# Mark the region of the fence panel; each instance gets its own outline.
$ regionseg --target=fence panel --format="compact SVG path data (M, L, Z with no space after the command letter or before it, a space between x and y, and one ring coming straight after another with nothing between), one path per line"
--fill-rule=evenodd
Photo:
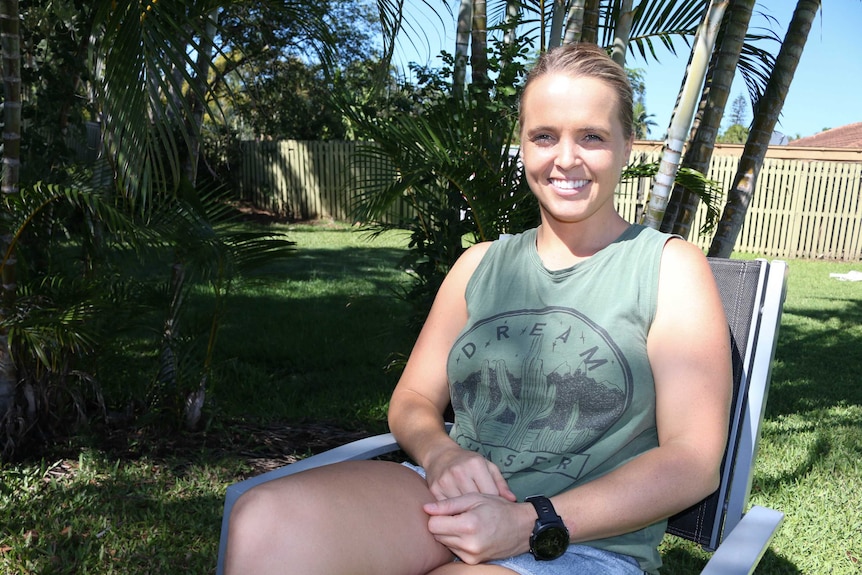
M771 158L767 157L758 176L757 185L736 245L736 251L780 258L825 258L849 260L862 259L862 162ZM395 173L393 168L364 159L360 162L354 157L357 142L280 141L276 142L242 142L242 197L262 208L292 219L331 218L350 221L358 189L366 178ZM651 184L648 179L642 178L621 183L617 191L617 208L626 220L634 221L648 194ZM739 159L737 155L719 154L714 156L707 177L720 183L721 189L728 190L733 183ZM712 237L697 234L706 219L706 208L701 204L694 217L690 239L705 250ZM393 207L386 221L395 222L412 214L411 206L405 201ZM660 150L637 153L638 160L659 161Z

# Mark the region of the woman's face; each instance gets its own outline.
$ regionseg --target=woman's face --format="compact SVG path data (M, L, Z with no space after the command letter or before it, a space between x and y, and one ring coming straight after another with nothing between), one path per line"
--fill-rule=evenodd
M632 141L624 136L618 113L618 100L615 91L603 81L588 77L574 77L561 73L549 73L533 79L522 98L521 109L521 155L528 184L538 199L545 219L549 218L566 223L582 222L594 215L604 216L615 214L613 197L622 169L628 162Z

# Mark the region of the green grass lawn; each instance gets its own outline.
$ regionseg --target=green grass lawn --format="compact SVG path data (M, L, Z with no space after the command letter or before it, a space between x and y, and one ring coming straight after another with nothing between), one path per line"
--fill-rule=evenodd
M295 257L268 270L263 277L244 283L234 295L236 313L230 316L220 336L222 358L213 391L213 407L221 417L263 420L333 419L345 424L382 429L388 397L398 377L398 370L382 369L409 351L414 337L405 325L406 305L395 297L398 290L408 286L409 278L398 266L408 240L406 233L391 232L372 240L367 234L343 226L291 226L290 238L297 242Z
M396 267L408 241L404 234L388 234L374 241L342 225L291 227L290 238L298 242L296 257L270 269L268 275L239 283L220 341L219 359L209 396L208 430L175 438L155 438L130 432L72 438L45 455L2 468L0 482L0 573L79 574L131 574L213 573L225 487L271 463L323 449L319 434L310 432L325 422L344 428L346 437L383 430L388 395L397 379L398 361L411 349L413 336L405 324L408 310L393 296L409 279ZM862 282L839 282L828 274L862 269L862 263L791 261L789 286L751 502L783 510L788 515L757 573L862 573L862 377ZM669 574L693 573L705 561L703 552L669 537L663 548Z

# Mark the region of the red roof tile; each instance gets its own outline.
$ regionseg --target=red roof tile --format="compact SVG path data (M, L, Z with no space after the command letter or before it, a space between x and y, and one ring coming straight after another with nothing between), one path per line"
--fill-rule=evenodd
M858 122L824 131L814 135L793 140L788 143L789 146L810 147L839 148L862 148L862 122Z

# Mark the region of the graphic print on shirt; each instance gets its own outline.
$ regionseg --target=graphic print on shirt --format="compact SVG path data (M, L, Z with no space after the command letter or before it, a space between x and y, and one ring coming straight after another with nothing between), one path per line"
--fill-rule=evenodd
M479 452L497 465L507 478L514 473L526 470L547 474L545 481L565 487L589 470L590 447L617 422L631 402L633 389L631 371L619 348L602 328L573 308L550 307L539 310L512 311L477 322L456 341L451 357L461 369L455 369L460 379L451 381L451 393L455 415L455 440L463 447ZM476 369L465 374L462 362Z

